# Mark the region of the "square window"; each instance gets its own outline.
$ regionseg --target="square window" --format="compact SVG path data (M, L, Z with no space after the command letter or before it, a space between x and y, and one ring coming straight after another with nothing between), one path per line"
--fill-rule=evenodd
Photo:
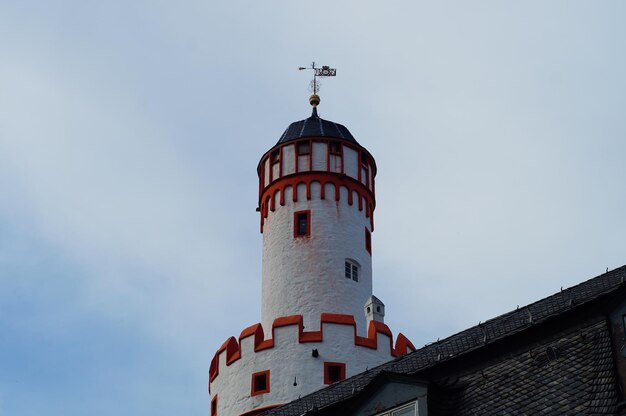
M259 372L252 374L251 387L251 396L254 396L264 394L270 392L270 370Z
M272 152L271 157L271 164L278 163L280 159L280 150L276 150Z
M308 142L303 142L305 143L299 143L297 146L297 153L299 156L304 155L308 155L310 152L310 146Z
M346 377L346 367L345 363L328 362L324 362L324 384L332 384L336 382L344 380Z
M350 259L346 259L345 262L344 274L346 278L351 279L357 282L358 282L359 276L359 272L360 266L355 261Z
M308 210L306 211L299 211L294 213L294 237L310 237L310 211Z

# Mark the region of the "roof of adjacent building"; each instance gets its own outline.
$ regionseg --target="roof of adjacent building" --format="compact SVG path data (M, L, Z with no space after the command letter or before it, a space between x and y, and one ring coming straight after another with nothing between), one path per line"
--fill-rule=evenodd
M314 107L312 114L309 118L292 123L289 126L281 136L277 144L281 144L290 141L302 138L311 137L324 137L341 139L356 144L358 144L348 129L344 126L340 124L319 118L316 107Z
M576 377L562 373L555 374L555 380L546 379L546 375L537 370L538 363L531 353L510 357L490 366L488 370L491 374L467 375L463 388L455 387L443 388L446 399L454 408L450 414L496 414L479 410L483 404L492 410L498 408L498 403L505 403L509 406L518 406L519 415L540 404L533 403L539 396L531 391L533 385L553 386L540 403L543 414L576 414L576 406L582 406L580 400L586 400L587 410L593 409L594 414L613 414L617 400L610 345L605 320L590 322L584 330L588 338L583 341L565 342L579 333L563 333L559 346L573 361L569 367L576 372ZM428 345L407 355L339 382L280 407L267 411L262 415L301 415L309 412L313 414L353 398L383 372L411 375L417 375L464 355L481 349L542 324L617 291L624 286L626 278L626 265L538 301L510 312ZM521 377L528 386L518 386L510 391L500 391L496 394L488 388L468 389L472 382L472 377L485 377L483 384L488 384L487 379L504 381L509 377ZM592 390L581 399L581 386ZM532 369L522 362L526 359L533 359ZM566 400L575 396L580 398L578 402ZM438 394L436 387L432 394Z

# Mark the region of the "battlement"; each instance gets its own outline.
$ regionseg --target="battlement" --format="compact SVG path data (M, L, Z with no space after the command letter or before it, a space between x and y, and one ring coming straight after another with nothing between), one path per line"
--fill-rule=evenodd
M346 198L349 206L353 205L356 198L359 211L365 211L365 216L370 219L371 232L374 228L373 212L375 208L375 198L373 192L365 187L362 183L348 176L334 173L322 172L306 172L282 177L263 190L259 202L259 211L261 215L261 232L263 232L264 223L270 212L275 211L277 204L284 207L289 192L293 202L315 198L324 199L331 198L339 202L342 197Z
M276 338L275 333L278 328L293 326L297 327L297 342L301 344L306 343L323 343L325 339L325 327L328 332L328 325L353 326L353 340L354 346L375 350L379 349L379 333L388 338L388 355L389 359L401 356L415 350L414 346L403 334L399 332L394 347L392 333L388 326L381 322L371 320L369 324L367 337L358 336L355 319L352 315L322 313L320 319L320 331L304 331L302 315L296 315L278 318L274 320L272 327L272 337L265 340L263 326L258 323L243 330L238 339L231 337L222 344L213 357L209 369L209 383L213 382L218 376L220 371L220 355L225 352L225 363L228 367L242 358L242 342L246 339L252 337L253 352L255 353L274 348ZM334 343L340 340L329 340Z

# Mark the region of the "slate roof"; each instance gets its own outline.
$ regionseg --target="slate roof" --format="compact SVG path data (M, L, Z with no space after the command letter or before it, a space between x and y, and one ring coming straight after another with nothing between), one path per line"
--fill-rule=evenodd
M317 110L314 106L311 117L290 124L280 138L277 144L280 144L301 138L310 137L325 137L341 139L356 144L357 142L347 128L343 125L319 118Z
M282 406L263 413L262 415L299 416L313 409L321 410L352 397L364 388L382 371L411 375L440 364L453 357L457 357L479 349L511 335L519 333L536 325L597 299L602 296L616 291L623 286L626 279L626 265L596 277L548 297L485 322L422 348L405 356L359 374ZM598 371L598 380L615 388L615 380L608 380L605 376L606 360L612 359L606 356L608 347L601 345L596 348L595 367L589 369L588 372ZM614 414L607 410L611 405L608 398L604 399L600 395L593 404L598 406L598 411L591 414ZM606 385L592 387L605 393ZM581 383L590 381L588 377L584 379L578 379ZM564 400L555 396L549 400ZM471 414L486 414L479 411Z
M605 320L601 318L594 323L560 336L558 340L546 342L527 351L523 351L457 380L451 389L441 389L431 397L429 389L429 416L518 415L597 415L615 414L618 399L614 375L611 340ZM548 357L547 348L552 348L554 355Z

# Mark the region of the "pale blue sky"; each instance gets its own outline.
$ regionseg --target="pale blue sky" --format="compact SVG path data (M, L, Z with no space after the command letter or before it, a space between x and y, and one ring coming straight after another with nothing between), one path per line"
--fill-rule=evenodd
M376 230L373 236L375 294L387 304L387 322L395 333L401 330L420 346L626 263L626 119L626 25L626 4L621 1L496 1L310 2L0 1L0 415L207 415L207 368L214 351L229 336L260 319L261 236L258 231L256 164L292 121L308 117L308 75L295 69L313 61L338 67L338 77L322 83L320 116L346 125L361 144L371 151L378 163Z

